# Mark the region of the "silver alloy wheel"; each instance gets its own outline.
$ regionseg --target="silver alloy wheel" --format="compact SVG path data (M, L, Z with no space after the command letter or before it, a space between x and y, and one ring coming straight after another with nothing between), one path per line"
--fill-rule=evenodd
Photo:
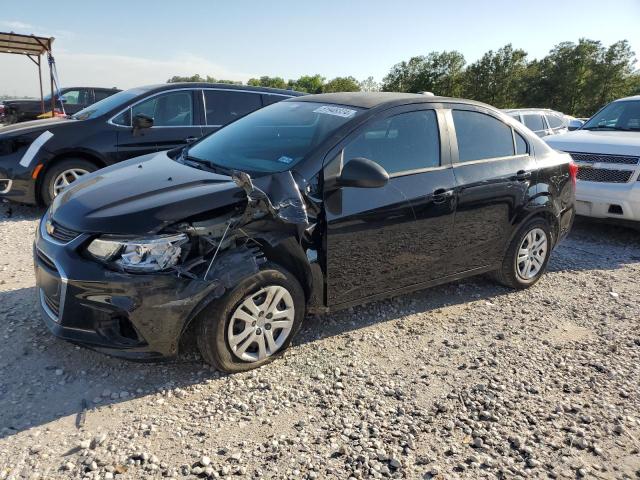
M546 232L540 228L534 228L526 234L519 247L516 262L515 269L518 276L522 279L526 281L532 280L541 270L546 259L548 248L548 241Z
M90 172L86 170L81 168L74 168L63 171L54 179L53 186L52 196L55 197L65 188L81 176Z
M227 332L228 344L234 355L241 360L253 362L265 359L274 354L282 347L292 331L295 315L295 309L293 299L289 291L280 285L272 285L246 297L234 312L229 323Z

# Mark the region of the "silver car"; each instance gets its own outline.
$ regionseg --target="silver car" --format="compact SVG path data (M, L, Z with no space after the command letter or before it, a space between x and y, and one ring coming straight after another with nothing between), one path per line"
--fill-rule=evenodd
M503 111L526 126L540 137L563 133L580 128L571 122L572 117L556 111L548 109L536 108L524 108L520 109L504 109Z

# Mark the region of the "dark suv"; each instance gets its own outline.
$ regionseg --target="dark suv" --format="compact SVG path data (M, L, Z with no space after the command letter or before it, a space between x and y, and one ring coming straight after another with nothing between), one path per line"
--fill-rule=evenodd
M0 196L14 201L33 204L40 203L49 204L56 195L79 177L111 164L140 155L169 149L192 142L224 125L266 105L301 94L293 91L223 84L201 83L175 83L136 88L120 92L90 106L67 118L56 118L23 123L0 128Z
M114 88L70 87L61 89L56 101L56 112L61 112L63 111L67 114L74 114L87 107L114 94L121 90ZM11 99L0 102L2 109L0 121L9 124L37 119L42 113L42 103L40 99ZM51 109L51 95L44 96L45 111L50 113Z
M39 225L34 251L38 294L43 319L55 335L102 351L139 360L176 355L181 336L194 321L202 357L220 369L232 372L263 365L288 346L307 312L324 312L487 272L509 287L526 289L542 276L553 248L568 232L573 221L576 170L568 155L554 151L520 123L486 104L457 99L400 93L348 93L314 95L286 100L252 113L188 147L142 156L83 177L57 197Z

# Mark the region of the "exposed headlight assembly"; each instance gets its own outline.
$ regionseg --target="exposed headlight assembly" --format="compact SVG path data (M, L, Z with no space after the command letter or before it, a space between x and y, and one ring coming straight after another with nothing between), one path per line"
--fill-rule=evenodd
M188 241L187 234L177 234L175 235L163 235L138 239L125 239L107 236L94 239L87 248L88 253L100 261L113 264L123 270L131 272L156 272L164 270L177 264L182 253L182 248Z

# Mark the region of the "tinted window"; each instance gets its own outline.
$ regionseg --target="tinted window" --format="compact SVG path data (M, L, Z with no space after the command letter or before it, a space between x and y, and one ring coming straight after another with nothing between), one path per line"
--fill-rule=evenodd
M107 91L95 90L95 100L96 102L104 99L110 96L113 92Z
M262 95L263 102L265 106L268 105L281 101L290 97L280 96L282 95L277 95L265 94L267 95Z
M510 156L514 154L514 147L511 127L492 117L482 113L470 111L454 110L452 113L456 132L460 162Z
M193 125L193 104L191 91L179 91L155 96L132 107L131 112L131 116L142 114L152 117L154 121L154 126L188 126ZM126 117L122 119L126 125L130 125L131 119Z
M524 114L523 117L525 125L530 129L535 132L541 131L546 128L544 124L543 119L541 114Z
M81 90L69 90L65 92L61 95L64 105L78 105L83 103L83 95L81 95ZM85 101L84 104L89 103Z
M527 144L523 137L516 131L514 131L516 147L516 154L520 155L521 154L526 154L528 153L528 149Z
M344 107L311 102L279 102L258 110L206 137L189 148L188 155L222 167L241 170L254 174L262 172L279 172L291 169L294 165L306 157L327 138L343 125L357 116L361 110L356 107Z
M548 123L551 129L552 128L561 128L565 126L564 120L555 115L548 114L546 117Z
M117 108L125 105L129 101L144 92L144 90L138 89L131 89L126 91L122 91L110 96L106 99L94 104L89 107L82 110L74 115L73 118L80 120L84 120L97 117ZM120 118L120 122L114 122L122 125L126 125L125 123L121 123L123 118Z
M405 171L440 166L440 149L438 127L435 112L431 110L405 113L375 122L368 126L352 141L344 148L344 158L345 162L357 157L364 157L379 163L389 174Z
M209 90L204 90L206 118L208 125L224 125L262 107L261 96L258 94L241 92Z

